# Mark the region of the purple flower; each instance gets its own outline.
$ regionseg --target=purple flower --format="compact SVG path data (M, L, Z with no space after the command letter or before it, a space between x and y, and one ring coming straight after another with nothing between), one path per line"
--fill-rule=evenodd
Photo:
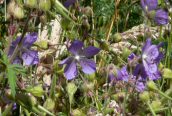
M91 74L95 72L96 70L96 63L92 60L87 58L90 58L97 54L98 52L99 54L100 49L92 46L86 47L88 48L83 48L84 46L83 42L79 41L80 40L75 40L71 45L68 50L72 53L72 56L69 57L60 62L61 65L66 64L66 66L64 70L64 74L68 80L70 80L76 77L78 73L77 64L78 62L81 65L82 69L83 72L87 74Z
M148 11L155 10L157 8L158 4L158 0L141 0L141 5L144 11Z
M168 12L162 9L159 9L158 11L157 9L154 19L156 23L156 24L160 25L164 25L168 24L169 21L168 16Z
M159 46L155 45L152 45L151 41L150 37L149 40L148 38L142 50L142 62L146 73L151 80L155 80L160 78L160 74L159 73L158 68L157 64L158 65L160 60L161 60L163 55L159 50L159 49L162 44L157 45Z
M137 81L136 84L136 90L139 92L143 92L145 89L146 88L144 83L139 81Z
M26 35L24 39L24 41L20 49L18 56L14 59L13 63L16 64L21 64L23 60L24 65L28 65L27 66L31 65L38 64L39 60L38 56L38 52L34 50L30 50L30 49L33 44L37 39L37 33L30 33ZM18 44L21 38L22 37L18 37L15 41L13 41L8 54L9 58L13 53L15 48Z
M67 0L64 2L64 6L67 8L76 2L76 0Z
M128 81L129 77L128 71L127 70L127 66L125 66L120 69L122 70L118 70L117 73L117 79L120 80L124 81Z

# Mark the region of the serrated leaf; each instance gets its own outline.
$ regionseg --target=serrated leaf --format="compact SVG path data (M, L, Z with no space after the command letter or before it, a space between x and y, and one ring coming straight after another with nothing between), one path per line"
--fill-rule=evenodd
M8 67L6 71L6 76L7 74L8 81L11 91L13 97L15 97L16 92L15 88L16 90L16 82L17 78L16 73L14 69L10 67Z

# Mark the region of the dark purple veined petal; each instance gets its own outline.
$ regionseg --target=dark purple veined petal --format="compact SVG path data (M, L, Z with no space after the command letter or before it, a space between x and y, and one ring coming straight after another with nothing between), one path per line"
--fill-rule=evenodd
M146 41L146 42L142 49L142 52L146 52L149 47L150 47L152 43L151 44L151 39L149 37Z
M70 63L74 58L72 57L67 57L67 58L63 60L58 64L61 65L62 65Z
M157 71L153 73L147 72L148 76L149 79L152 80L157 80L161 78L161 75L159 71Z
M136 82L136 90L139 92L143 92L145 90L145 86L143 82L138 82L140 81Z
M89 57L91 57L99 53L100 51L100 49L93 46L88 46L90 47L85 48L83 51L84 56Z
M30 48L37 39L38 38L38 34L35 32L33 33L31 33L27 34L23 43L23 47Z
M138 77L136 78L141 77L141 79L146 79L147 75L145 69L142 64L137 64L135 68L133 73L134 77Z
M33 50L29 50L25 52L23 52L22 57L24 64L28 66L31 65L38 64L39 63L38 52Z
M169 20L168 16L169 18L168 13L168 12L162 9L158 9L160 10L157 10L154 18L155 22L159 25L164 25L168 24Z
M81 51L84 45L83 42L79 41L80 40L75 40L75 42L74 40L69 48L69 50L72 54L77 55L79 54L79 51Z
M67 8L72 5L77 1L75 0L67 0L64 2L64 6Z
M133 60L136 56L134 53L131 53L128 57L129 62L130 61Z
M146 11L146 7L148 11L155 10L157 8L158 4L158 0L141 0L141 5L144 11Z
M156 63L150 64L147 62L143 60L143 65L145 69L146 72L154 73L157 72L158 68L157 64Z
M80 62L82 69L83 72L87 74L91 74L95 72L96 70L96 63L92 60L88 59L84 58L86 59L81 59Z
M148 57L146 58L147 62L151 62L157 59L159 55L159 50L157 46L156 45L152 45L142 54L144 54Z
M77 66L75 60L70 60L70 62L68 62L64 70L64 74L68 81L69 80L74 79L78 74Z
M117 71L117 79L124 81L128 81L129 75L127 71L127 67L125 66L123 67L122 68L122 69Z

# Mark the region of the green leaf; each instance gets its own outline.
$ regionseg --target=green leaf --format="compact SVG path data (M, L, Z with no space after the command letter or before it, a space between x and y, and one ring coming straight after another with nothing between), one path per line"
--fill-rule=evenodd
M33 86L26 88L26 91L30 93L35 96L39 97L43 97L42 96L44 93L44 91L41 85L36 85L38 86L32 87Z
M16 92L15 87L16 89L16 84L17 78L15 70L9 66L10 67L7 67L6 73L8 80L9 85L11 90L12 96L15 97Z
M66 89L69 96L69 100L70 104L72 104L74 95L77 90L77 88L75 84L71 82L72 83L68 83Z

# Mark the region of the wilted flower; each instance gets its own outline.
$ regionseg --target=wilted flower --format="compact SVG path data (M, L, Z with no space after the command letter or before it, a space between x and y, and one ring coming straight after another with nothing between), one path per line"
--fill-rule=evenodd
M76 77L78 73L77 64L78 62L81 65L82 69L83 72L87 74L91 74L95 72L96 70L96 63L92 60L87 58L90 58L97 54L100 50L101 49L92 46L86 47L88 48L83 48L84 45L83 42L79 41L80 40L75 40L71 45L68 50L72 53L72 56L69 57L60 62L61 65L66 64L66 66L64 70L64 73L67 79L70 80Z
M155 10L157 8L158 4L158 0L141 0L141 5L144 11L148 11Z
M156 23L156 24L160 25L164 25L168 24L169 21L168 16L168 12L162 9L159 9L158 11L157 9L154 19Z
M21 64L23 60L23 62L26 66L27 65L31 65L38 64L39 60L38 56L38 52L34 50L30 50L30 49L33 44L37 39L37 33L30 33L26 35L24 39L24 42L22 44L21 48L20 48L18 56L14 59L13 63L16 64ZM21 38L21 36L19 37L14 41L13 41L8 54L9 57L13 54L14 50L18 44Z

